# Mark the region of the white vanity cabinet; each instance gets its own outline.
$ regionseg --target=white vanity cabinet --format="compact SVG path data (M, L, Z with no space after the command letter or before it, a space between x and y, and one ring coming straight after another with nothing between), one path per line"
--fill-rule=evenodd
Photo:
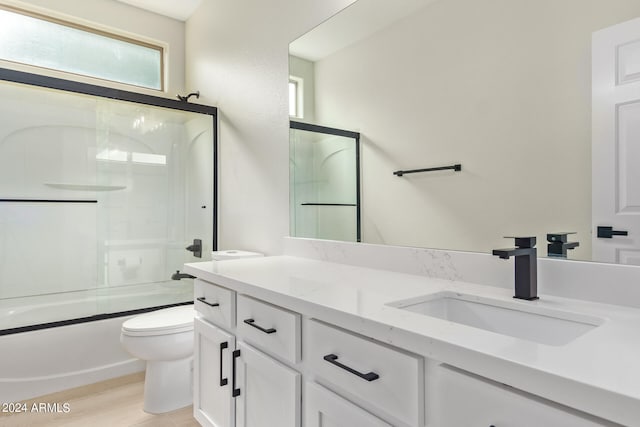
M591 337L587 333L562 347L544 348L542 343L519 343L516 339L396 308L393 301L422 301L426 292L469 292L480 297L486 293L510 306L509 291L465 283L436 280L292 256L230 262L224 268L208 263L189 264L184 270L199 277L195 282L196 329L194 411L196 419L206 427L587 427L640 426L640 412L632 382L615 381L626 376L627 358L619 367L610 365L618 359L598 350L584 363L567 365L591 349L597 349L600 333L605 346L635 354L640 346L630 333L640 314L629 309L548 297L541 303L524 303L541 314L566 306L573 315L592 313L607 319ZM635 380L639 371L631 369L628 377ZM589 372L590 364L599 371ZM620 341L628 336L630 343Z
M301 374L275 359L272 355L294 360L300 358L300 315L260 301L240 295L228 289L196 279L195 296L197 315L194 326L195 335L194 354L194 416L201 425L207 427L250 427L254 426L301 427ZM253 347L254 342L260 349Z
M446 365L439 365L429 370L427 383L427 427L458 427L462 426L493 427L609 427L620 426L556 404L529 394Z

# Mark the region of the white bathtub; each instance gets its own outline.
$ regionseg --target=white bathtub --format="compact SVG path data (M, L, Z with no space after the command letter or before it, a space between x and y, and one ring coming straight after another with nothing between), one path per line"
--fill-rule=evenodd
M132 357L122 349L120 342L121 323L134 316L126 316L12 334L0 335L0 402L15 402L144 370L145 363ZM45 295L23 298L12 298L0 300L0 329L2 330L87 317L103 313L125 312L151 306L160 306L193 300L193 284L191 280L182 280L68 293Z
M6 298L0 299L0 330L9 329L94 316L103 313L112 313L129 311L147 307L168 305L193 300L193 284L191 280L180 281L169 281L127 286L109 287L64 293L48 294L18 298Z
M0 336L0 402L16 402L27 399L144 370L145 366L144 362L133 358L121 348L119 340L121 323L133 316L128 316L15 334Z

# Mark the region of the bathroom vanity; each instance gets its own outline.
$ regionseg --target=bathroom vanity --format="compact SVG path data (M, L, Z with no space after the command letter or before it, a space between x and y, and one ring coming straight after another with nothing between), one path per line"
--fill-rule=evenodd
M455 280L441 277L452 266L451 253L429 254L430 261L420 261L423 273L401 271L409 268L379 269L386 266L353 251L379 250L372 245L350 246L345 243L293 240L296 246L307 245L307 251L287 251L288 255L219 263L213 262L185 264L185 271L198 277L195 284L196 330L194 372L194 414L202 426L267 426L290 427L350 426L453 427L463 426L538 427L640 426L640 335L640 309L548 294L542 288L539 301L513 300L513 288L466 282L462 265ZM475 265L480 272L488 262L500 278L514 267L488 255ZM387 248L383 251L404 251L408 263L417 261L415 248ZM328 261L333 256L343 256L342 262Z

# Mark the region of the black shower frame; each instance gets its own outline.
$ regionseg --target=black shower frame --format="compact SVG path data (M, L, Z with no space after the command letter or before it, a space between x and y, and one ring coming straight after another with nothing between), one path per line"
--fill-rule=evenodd
M217 251L218 199L218 114L217 107L203 105L118 89L31 73L4 68L0 68L0 81L4 81L105 98L171 109L204 114L212 116L213 126L213 234L212 249ZM12 334L94 321L139 314L163 308L193 304L192 301L111 313L102 313L86 317L6 329L0 329L0 336Z
M360 133L346 130L290 120L290 129L294 129L317 133L328 134L355 139L356 167L356 241L361 243L361 206L360 161ZM330 206L348 206L348 204L319 203L315 205ZM309 202L304 205L313 205Z

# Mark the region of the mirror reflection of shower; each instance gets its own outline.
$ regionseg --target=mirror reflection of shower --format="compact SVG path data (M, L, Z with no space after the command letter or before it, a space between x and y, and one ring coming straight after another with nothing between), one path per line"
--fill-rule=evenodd
M359 133L305 123L292 121L290 125L290 232L291 236L359 242L361 238L360 212L359 155Z

